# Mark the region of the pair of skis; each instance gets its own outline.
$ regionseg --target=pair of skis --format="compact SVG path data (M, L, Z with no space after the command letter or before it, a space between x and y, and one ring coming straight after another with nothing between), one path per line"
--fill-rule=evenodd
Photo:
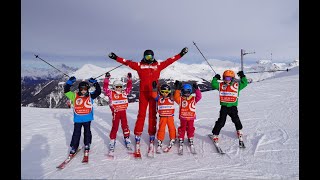
M76 156L83 148L81 148L77 150L73 155L69 155L61 164L56 167L59 169L63 169L67 166L66 165L70 163L72 159L74 159ZM85 164L89 162L89 151L85 150L84 155L82 160L82 164L83 163Z
M208 134L208 137L211 139L217 150L220 154L225 154L225 151L222 150L218 143L213 140L213 135L212 134ZM245 146L243 140L240 140L239 138L239 147L241 148L245 148Z

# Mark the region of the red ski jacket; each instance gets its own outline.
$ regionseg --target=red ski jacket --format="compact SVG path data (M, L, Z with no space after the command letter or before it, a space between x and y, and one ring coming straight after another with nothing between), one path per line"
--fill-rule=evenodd
M160 74L161 70L165 69L168 66L181 58L180 54L178 54L174 56L170 58L169 58L162 62L157 62L156 60L150 64L143 62L144 61L138 62L134 62L131 60L127 60L118 56L117 57L116 61L127 66L128 66L134 70L136 70L139 76L140 80L140 91L152 91L152 82L155 81L159 84L158 81Z

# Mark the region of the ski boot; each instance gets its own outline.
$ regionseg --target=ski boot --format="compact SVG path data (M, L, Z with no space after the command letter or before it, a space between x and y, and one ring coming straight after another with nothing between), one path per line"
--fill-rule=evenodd
M70 158L71 159L74 155L75 157L76 152L76 148L75 147L71 147L71 148L68 158Z
M237 134L239 141L239 147L241 148L245 148L245 146L243 140L243 135L242 130L237 130Z
M125 145L128 150L132 150L131 145L131 141L129 137L125 137L124 139Z
M89 157L89 155L90 145L85 145L84 154L83 158L82 163L88 163Z
M168 146L162 151L167 152L169 152L173 145L174 145L175 141L175 139L171 139Z
M190 146L190 150L192 154L196 154L195 147L194 146L194 142L193 138L188 138L189 146Z
M188 138L189 146L193 146L194 144L193 138Z
M115 139L111 139L109 143L109 151L114 151L115 147L116 140Z
M150 142L148 150L148 157L154 157L154 144L155 136L154 135L150 135L150 139L149 137Z
M136 143L134 155L136 158L141 158L140 148L140 144L141 136L137 136L136 134L135 139Z
M172 148L172 147L175 143L176 140L175 139L171 139L169 143L168 148Z
M217 135L213 135L212 138L213 142L217 144L218 144L219 140L219 136Z
M179 155L183 155L183 148L184 140L181 138L179 138L179 146L178 153Z
M157 148L156 153L159 154L161 153L162 145L162 141L160 140L158 140L158 144Z
M243 135L242 130L237 130L237 136L239 139L239 141L243 141Z
M109 143L109 148L108 157L112 159L114 158L114 152L116 140L115 139L111 139Z
M84 156L88 156L89 151L90 149L90 145L85 145L84 152Z

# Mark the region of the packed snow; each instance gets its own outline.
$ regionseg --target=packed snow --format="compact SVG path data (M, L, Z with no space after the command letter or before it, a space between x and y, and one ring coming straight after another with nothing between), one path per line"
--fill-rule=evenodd
M240 94L238 109L240 118L243 125L245 149L238 148L238 142L234 125L228 115L227 121L220 134L220 146L227 153L222 155L217 152L208 136L219 116L220 104L217 90L202 92L203 97L196 106L197 118L195 122L195 139L196 155L190 153L190 149L185 144L183 155L179 157L177 144L170 153L155 154L154 158L147 158L147 152L149 136L147 132L148 120L146 119L141 143L142 159L134 159L132 155L127 152L124 145L121 127L119 127L115 152L115 160L108 159L106 155L108 151L109 135L112 124L112 115L108 106L94 106L94 120L91 125L93 138L88 164L81 164L83 152L80 152L62 171L56 168L67 156L69 152L69 146L73 130L73 109L57 109L43 108L21 107L21 179L28 179L299 179L299 67L297 66L288 71L280 72L269 78L262 81L250 83ZM130 140L134 143L134 136L133 131L138 111L138 103L130 103L127 112L128 121L131 132ZM175 123L177 129L179 125L178 108L176 104ZM166 135L164 146L168 145L168 132L166 128ZM83 133L80 147L83 143Z

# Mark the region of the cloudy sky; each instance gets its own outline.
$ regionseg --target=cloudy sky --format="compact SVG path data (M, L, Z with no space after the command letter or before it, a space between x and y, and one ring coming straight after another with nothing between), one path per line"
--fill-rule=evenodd
M275 62L291 62L295 59L299 59L299 0L247 0L243 1L233 0L228 1L208 0L195 1L187 0L178 0L174 1L168 0L155 1L147 0L137 0L133 1L127 0L110 1L100 0L89 1L81 0L57 0L53 1L33 0L21 1L21 46L22 62L45 64L33 58L35 53L49 62L78 66L85 63L96 64L102 66L118 65L106 56L110 52L114 52L119 56L137 61L141 60L144 50L151 49L155 52L155 59L165 59L180 52L183 47L189 47L189 53L182 59L183 63L198 63L204 60L193 42L195 42L207 59L216 59L240 62L240 49L245 49L247 53L254 52L256 54L248 54L243 57L246 62L254 62L261 59L271 59Z

